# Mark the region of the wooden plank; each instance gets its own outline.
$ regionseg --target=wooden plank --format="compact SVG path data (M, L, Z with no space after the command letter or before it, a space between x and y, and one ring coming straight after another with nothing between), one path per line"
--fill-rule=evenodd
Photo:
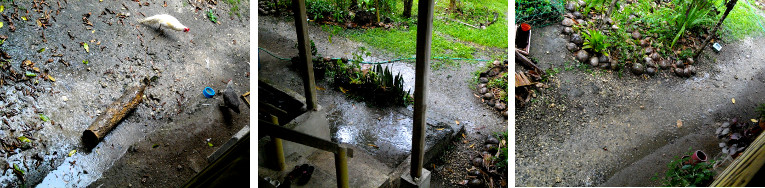
M330 152L334 153L338 153L341 147L336 143L319 138L311 135L296 131L261 120L258 121L258 127L259 135L266 135L308 146ZM348 157L352 157L352 151L350 148L346 148Z
M751 143L749 147L720 174L716 177L715 181L710 185L714 187L737 187L746 186L765 163L765 138L764 134L760 134L755 141Z

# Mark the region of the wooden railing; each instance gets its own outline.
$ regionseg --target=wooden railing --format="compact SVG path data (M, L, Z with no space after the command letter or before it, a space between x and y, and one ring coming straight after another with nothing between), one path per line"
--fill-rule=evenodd
M719 175L711 185L714 187L737 187L746 186L765 163L765 138L764 134L760 134L750 146Z
M259 133L259 137L270 136L273 138L281 139L290 141L322 150L334 153L336 173L337 175L337 185L341 188L348 188L349 184L347 162L347 157L353 157L353 150L349 148L343 147L336 143L319 138L311 135L296 131L268 122L259 119L258 127ZM276 149L278 153L282 153L278 162L284 164L283 152L280 144Z

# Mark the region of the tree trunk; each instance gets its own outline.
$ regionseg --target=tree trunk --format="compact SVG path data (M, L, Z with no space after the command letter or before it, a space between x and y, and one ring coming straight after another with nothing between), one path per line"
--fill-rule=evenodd
M404 18L409 18L411 17L411 13L413 4L413 0L404 0L404 9L403 14L402 14Z
M709 43L714 35L726 18L730 12L731 11L732 11L738 0L730 0L726 5L726 10L723 15L722 17L715 26L712 31L709 35L704 41L701 46L697 48L696 53L695 51L694 59L698 59L699 56L703 50Z
M613 10L615 7L617 0L612 0L610 5L606 14L609 18L610 17L613 11Z

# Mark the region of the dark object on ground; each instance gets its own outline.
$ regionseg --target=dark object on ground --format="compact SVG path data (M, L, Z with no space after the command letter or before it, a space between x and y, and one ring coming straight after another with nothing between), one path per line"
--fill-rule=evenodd
M297 185L305 185L310 179L315 168L314 167L307 164L303 164L299 166L295 166L295 167L292 171L288 173L287 178L286 176L282 185L287 185L289 186L293 180L296 181Z
M93 122L83 133L82 139L86 147L91 148L95 147L105 136L120 123L128 113L135 109L142 100L144 93L144 91L150 81L146 78L144 78L141 85L129 89L118 99L114 102L99 116Z
M238 99L238 96L236 91L233 87L233 82L229 81L226 86L226 87L223 92L223 97L225 106L231 109L236 113L240 113L240 111L239 107L241 103Z

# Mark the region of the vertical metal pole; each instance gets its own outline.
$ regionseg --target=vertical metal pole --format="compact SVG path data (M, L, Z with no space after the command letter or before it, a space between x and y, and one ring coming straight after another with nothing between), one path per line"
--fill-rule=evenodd
M272 137L272 141L269 145L271 151L274 151L274 153L270 155L270 160L274 160L275 163L273 167L280 171L284 170L286 166L285 161L283 150L282 139L278 138ZM272 124L279 125L277 116L271 115Z
M342 147L340 147L337 152L334 153L337 182L337 186L340 188L348 188L349 186L349 181L348 174L346 153L347 149Z
M427 88L431 42L432 36L432 31L433 9L434 5L433 0L420 0L418 6L418 23L417 34L416 59L414 103L414 119L412 145L411 174L414 179L421 177L422 171L424 152L424 143L426 127L426 114L427 108L426 104L427 100Z
M315 82L310 45L310 41L307 29L307 21L305 4L305 0L293 0L293 8L295 24L296 29L299 53L299 62L305 62L306 74L303 80L306 100L307 110L317 110L317 102Z

